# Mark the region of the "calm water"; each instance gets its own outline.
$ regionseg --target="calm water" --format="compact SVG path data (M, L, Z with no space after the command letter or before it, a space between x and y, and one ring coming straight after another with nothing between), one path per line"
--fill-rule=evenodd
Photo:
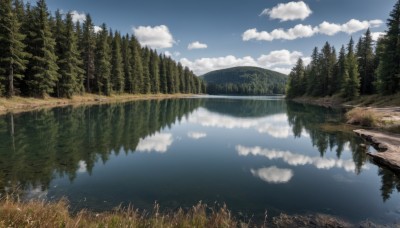
M224 203L237 214L262 220L266 210L270 218L282 212L293 214L324 213L342 217L354 223L367 219L383 223L400 221L400 178L390 171L376 166L369 161L364 148L358 145L362 142L348 130L336 126L342 115L340 111L311 106L288 103L280 98L257 97L237 98L219 97L155 101L141 101L128 103L74 108L70 107L26 113L0 116L0 192L20 192L27 197L40 197L52 200L65 196L70 200L72 209L88 208L95 211L108 210L120 204L133 204L136 208L149 209L157 202L165 209L172 209L189 207L201 201L209 204Z

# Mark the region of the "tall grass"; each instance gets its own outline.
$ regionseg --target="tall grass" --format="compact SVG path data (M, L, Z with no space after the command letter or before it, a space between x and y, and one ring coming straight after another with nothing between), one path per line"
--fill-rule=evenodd
M249 224L243 223L238 221L232 216L230 211L224 206L214 210L207 207L207 205L200 203L185 211L181 209L175 212L167 213L160 213L159 206L156 204L152 212L142 212L131 207L123 208L119 207L110 212L96 213L83 210L73 215L69 213L67 200L63 200L51 203L42 201L16 202L15 200L5 199L0 202L0 227L43 227L47 228L60 227L80 227L84 228L91 227L178 227L249 227Z

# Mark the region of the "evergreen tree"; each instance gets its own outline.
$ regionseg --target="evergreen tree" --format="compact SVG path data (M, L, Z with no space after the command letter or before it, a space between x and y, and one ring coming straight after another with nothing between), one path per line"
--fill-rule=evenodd
M143 82L142 86L141 91L143 94L148 94L150 93L152 89L151 87L150 70L150 51L148 47L146 47L142 49L142 57L143 75Z
M287 91L287 96L290 98L301 96L305 93L305 88L304 88L302 83L304 80L305 74L305 70L303 61L300 57L295 65L289 75L289 81Z
M374 59L373 46L373 42L370 30L368 29L365 34L360 40L358 44L358 49L357 53L360 78L360 89L361 87L360 94L371 94L375 91L373 85L375 80L374 73L375 68Z
M130 51L129 42L129 35L127 35L122 38L122 56L123 72L123 76L125 81L124 86L125 84L125 91L129 93L133 93L133 79L131 75L132 69L131 70L130 59L131 55Z
M177 69L178 67L179 83L179 93L184 93L185 89L185 82L184 75L184 71L183 67L181 63L178 63Z
M130 60L131 70L132 70L131 74L133 85L133 93L137 94L142 92L143 84L143 68L141 54L141 50L140 45L136 38L133 36L131 37L130 46L130 52L131 56Z
M167 73L166 58L165 56L160 55L160 62L159 66L160 76L160 92L164 94L168 93L167 77Z
M185 66L184 73L186 88L185 93L188 94L192 92L191 84L190 80L191 82L190 78L191 74L189 69L190 68L186 67Z
M112 66L111 76L112 78L113 90L118 93L122 93L124 90L125 85L123 84L125 83L124 78L124 72L122 59L121 46L121 39L120 34L116 32L114 38L113 37L112 50L112 60L111 64Z
M307 85L307 94L314 96L318 94L319 78L320 74L319 71L319 54L318 49L316 46L313 50L311 58L310 69L309 69Z
M400 0L398 0L395 5L391 13L390 12L390 17L387 21L387 25L388 29L384 39L382 40L384 48L384 52L380 58L380 61L378 69L379 91L383 94L393 94L399 91L400 85L399 86L400 80Z
M67 13L65 21L65 27L61 34L62 38L59 45L61 49L58 61L60 78L59 83L59 88L60 96L63 97L71 98L74 93L78 93L82 92L83 88L82 84L83 82L83 76L84 72L81 67L82 63L78 50L76 33L74 31L74 25L71 13Z
M52 93L58 79L58 72L57 74L58 67L56 63L57 57L55 54L55 44L49 23L49 15L45 1L46 0L39 0L36 7L34 7L30 13L31 19L28 20L29 28L25 41L27 45L27 50L30 55L29 62L27 69L26 75L28 91L27 91L30 95L43 97L48 94Z
M347 61L348 73L348 77L345 77L345 84L343 93L344 97L348 99L352 99L358 96L359 96L359 92L360 86L358 68L357 60L356 56L354 52L354 43L352 37L348 45Z
M166 58L167 70L167 81L168 93L171 94L175 93L176 74L175 71L175 65L171 58L169 57ZM190 78L189 83L193 84L192 80ZM191 88L193 88L193 85L191 85Z
M95 72L95 79L97 88L97 92L100 94L110 95L111 91L111 76L110 78L111 71L111 67L110 60L111 62L110 53L110 49L108 40L109 38L107 28L104 22L101 27L101 31L99 33L97 37L96 54L95 65L97 66Z
M339 53L339 58L337 64L337 69L336 76L337 80L336 84L338 85L338 90L337 88L336 92L341 92L345 86L346 81L347 83L348 77L348 69L347 64L346 51L344 46L343 44Z
M84 76L85 82L86 92L92 92L92 87L91 83L93 80L95 76L95 56L96 44L94 27L90 14L87 14L85 20L83 24L82 43L82 52L81 54L83 61Z
M156 51L150 51L150 62L149 66L151 86L151 92L154 94L156 94L160 92L160 85L159 66L159 62L158 55Z
M27 54L24 50L25 46L23 43L24 35L20 31L20 23L17 17L17 11L12 11L12 4L11 0L1 0L0 3L0 95L5 94L9 97L12 97L15 93L15 85L16 79L22 79L24 70L25 70L27 62Z

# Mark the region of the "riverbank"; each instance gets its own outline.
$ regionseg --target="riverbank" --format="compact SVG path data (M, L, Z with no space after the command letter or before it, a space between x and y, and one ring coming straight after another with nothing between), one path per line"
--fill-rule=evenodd
M0 115L10 112L16 113L30 111L34 110L66 106L71 105L77 106L80 105L86 105L99 104L130 101L137 100L161 99L184 98L195 96L192 94L150 94L146 95L142 94L123 94L107 96L103 96L94 94L86 94L84 95L74 96L70 99L64 98L59 98L47 97L43 99L36 98L18 97L14 97L10 99L6 98L0 98Z
M261 222L249 221L241 221L232 215L231 211L225 206L218 208L209 207L205 204L200 203L187 210L180 209L174 212L165 213L160 211L159 206L155 205L154 209L150 212L146 212L135 209L131 207L125 208L117 208L112 211L96 213L85 210L72 214L68 211L69 207L68 203L64 199L58 202L48 203L41 201L31 201L23 203L5 199L0 202L0 227L75 227L150 227L190 227L209 228L252 227L383 227L368 221L355 225L336 217L324 214L304 215L292 215L282 214L271 219L266 216L265 221Z

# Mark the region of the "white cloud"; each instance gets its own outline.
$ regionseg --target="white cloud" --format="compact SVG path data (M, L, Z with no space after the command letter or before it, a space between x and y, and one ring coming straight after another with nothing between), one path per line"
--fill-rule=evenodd
M199 139L203 138L207 136L207 134L203 132L188 132L187 136L190 138L195 139Z
M289 169L282 169L275 167L277 166L273 166L268 168L263 168L256 170L251 169L251 173L255 176L259 177L260 179L269 183L276 183L274 184L281 183L286 183L290 181L293 176L293 171Z
M103 30L102 29L100 26L99 26L94 26L94 32L97 33Z
M294 27L287 30L281 29L282 28L276 29L275 29L271 32L262 31L260 32L256 29L255 28L251 29L248 30L243 33L242 36L243 41L248 41L253 39L263 41L272 41L277 39L288 40L292 40L300 38L310 37L314 35L317 31L318 30L309 25L308 25L299 24Z
M373 41L379 41L377 40L385 35L387 34L383 32L374 32L372 33L371 34Z
M81 24L82 23L86 20L86 14L84 12L80 13L78 11L75 10L70 12L71 13L73 22L76 23L78 20Z
M289 151L283 151L277 150L258 147L246 147L241 145L237 145L236 148L237 151L240 156L247 156L251 155L256 156L263 156L271 160L277 159L281 159L288 164L293 166L308 165L312 165L318 169L324 169L341 168L348 172L354 172L356 167L355 163L352 159L347 160L328 158L316 157L312 157L301 154L296 154Z
M200 41L196 41L191 43L190 43L187 48L189 49L187 50L200 49L205 49L209 46L206 44L198 42Z
M173 46L175 42L172 35L169 30L167 26L163 25L153 27L149 26L140 26L136 28L133 28L133 30L134 34L140 43L141 45L146 46L153 48L169 48Z
M157 152L162 153L166 152L168 148L172 143L173 141L172 134L168 133L157 133L153 135L152 135L140 140L136 149L138 151L146 152L150 152L154 151Z
M340 32L350 34L371 28L380 27L384 22L380 20L362 21L352 19L344 24L337 24L324 21L318 26L312 27L311 25L307 25L299 24L293 27L286 30L282 29L283 28L275 29L271 32L263 31L259 31L255 28L246 30L242 35L242 41L256 40L261 41L286 40L295 40L295 39L311 37L317 34L322 34L332 36Z
M296 20L300 19L303 20L305 19L312 14L312 12L308 5L302 1L293 2L289 2L285 4L281 3L271 9L264 9L261 14L262 15L267 15L272 19L279 19L282 21Z
M177 51L173 53L174 55L174 56L178 57L182 54L181 53Z
M269 54L262 55L256 59L250 56L247 56L240 58L230 55L224 57L208 58L202 58L191 61L189 59L183 58L180 61L183 65L188 67L194 71L197 75L201 75L210 71L228 68L238 66L253 66L272 69L282 73L287 74L296 62L298 58L302 57L305 63L309 62L309 57L303 58L303 54L303 53L296 51L291 52L284 49L282 50L271 51Z

